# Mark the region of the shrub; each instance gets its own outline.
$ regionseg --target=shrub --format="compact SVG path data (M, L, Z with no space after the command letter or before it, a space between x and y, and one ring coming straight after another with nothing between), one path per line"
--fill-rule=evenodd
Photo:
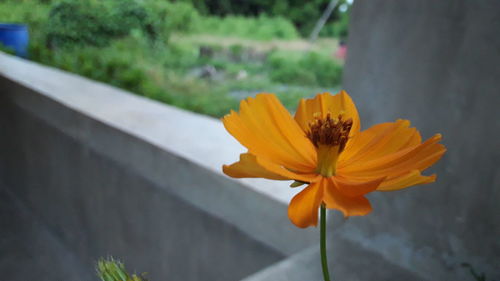
M53 52L45 52L38 54L40 61L58 68L75 73L125 89L136 92L141 93L140 83L148 79L145 69L144 64L126 50L124 50L115 44L105 48L92 47L80 48L74 48L69 50Z
M167 68L173 68L178 69L183 71L191 67L196 66L199 62L199 48L191 44L184 43L180 43L172 42L168 47L161 52L163 53L158 55L162 57L163 66Z
M30 0L21 1L17 0L9 0L5 1L0 1L0 18L2 22L21 23L28 24L31 30L37 30L44 25L50 8L49 5L38 4L38 1Z
M297 64L293 64L288 67L282 68L277 69L271 72L270 78L274 81L283 83L287 83L299 85L316 85L317 81L313 73L307 70L302 68Z
M248 18L240 16L228 16L223 18L219 17L199 17L193 29L193 33L202 33L246 38L262 40L278 39L295 39L299 37L298 33L293 24L283 18L279 17L274 18L263 15L255 18Z
M185 77L179 69L187 66L184 64L196 63L196 55L190 59L190 54L194 49L189 46L174 45L177 47L157 49L143 47L144 40L133 36L114 41L105 47L88 46L80 48L69 48L57 51L53 51L46 49L40 49L36 56L43 63L68 71L116 86L135 93L183 108L208 115L219 117L226 113L231 108L236 105L237 101L211 82L200 79ZM184 58L173 63L172 60L183 53ZM170 63L175 64L175 70L164 67Z
M315 52L309 52L300 60L299 65L304 69L308 69L314 73L318 85L323 86L335 86L341 83L342 70L342 66L337 63L330 56L322 54Z
M131 31L135 29L140 30L151 39L155 40L159 38L166 40L168 35L161 31L161 20L140 2L133 0L110 0L106 1L84 0L66 0L53 5L48 18L46 35L47 41L47 45L52 47L79 46L83 46L87 45L100 47L109 45L112 40L129 35Z
M161 0L159 1L154 1L150 2L150 7L155 9L156 13L160 14L166 24L165 28L169 30L174 30L177 32L188 32L192 31L194 27L194 23L199 20L199 15L196 9L191 5L187 3L177 2L170 2Z
M201 12L206 15L207 14L220 16L235 15L255 17L265 13L273 17L285 17L287 21L292 22L302 35L306 36L310 33L318 19L319 19L331 0L311 0L307 1L289 0L248 0L242 1L220 0L180 0L191 3ZM337 7L329 18L328 23L333 23L337 21L341 13L338 8L342 5L348 5L346 0L340 0Z
M316 52L311 52L303 54L301 53L275 51L270 54L268 58L268 63L270 67L270 78L274 81L284 83L303 85L336 86L341 83L342 67L330 57Z
M228 95L224 89L213 84L209 81L186 77L180 76L173 72L169 72L165 78L165 88L174 98L171 103L176 106L197 112L217 117L223 116L229 112L229 109L237 108L238 100Z

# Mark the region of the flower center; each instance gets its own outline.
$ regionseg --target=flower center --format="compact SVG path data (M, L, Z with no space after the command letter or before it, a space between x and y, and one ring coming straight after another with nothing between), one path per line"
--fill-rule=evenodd
M351 118L343 120L342 115L338 115L338 118L332 118L330 114L328 113L325 118L320 118L316 117L313 121L309 123L309 130L306 134L309 139L310 139L317 149L317 157L318 161L317 168L318 173L326 177L330 177L335 175L338 157L344 149L347 142L349 133L352 127L353 122Z

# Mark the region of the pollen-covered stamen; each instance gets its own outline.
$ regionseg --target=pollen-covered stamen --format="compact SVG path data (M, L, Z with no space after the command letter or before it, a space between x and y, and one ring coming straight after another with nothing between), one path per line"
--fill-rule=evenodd
M317 154L317 172L325 177L330 177L335 175L337 162L339 155L344 149L348 140L349 133L353 124L352 119L343 120L342 115L339 115L338 118L331 118L330 114L327 114L326 118L317 118L309 124L309 131L307 132L307 136L312 142L315 145Z
M319 145L338 146L339 148L339 153L344 149L348 139L349 133L352 127L353 122L351 118L343 120L342 115L339 115L338 118L331 118L331 114L327 114L326 118L323 119L319 118L315 118L315 120L309 123L309 131L307 132L307 136L317 148Z

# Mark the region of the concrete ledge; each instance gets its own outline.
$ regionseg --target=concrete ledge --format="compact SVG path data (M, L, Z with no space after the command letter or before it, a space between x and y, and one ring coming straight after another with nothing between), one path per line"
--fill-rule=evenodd
M287 204L292 194L286 183L257 180L233 180L221 174L221 164L234 162L244 149L227 134L218 120L184 111L149 100L100 83L0 53L0 125L1 139L0 178L15 196L27 206L91 270L96 257L112 254L121 257L138 271L150 271L152 280L161 280L162 276L169 276L172 280L236 280L316 243L315 229L298 230L287 219Z
M209 213L226 220L240 229L286 254L294 253L311 243L310 231L298 231L289 223L286 213L286 207L294 192L286 183L259 179L246 179L238 180L230 179L221 172L221 165L237 161L239 153L246 151L225 130L219 120L182 110L128 93L113 87L58 70L46 67L8 55L0 54L0 73L3 77L2 86L7 87L6 96L18 106L36 116L74 139L86 144L94 150L130 168L166 189ZM164 155L179 161L177 165L168 165L159 155ZM296 242L287 245L283 235L289 237ZM273 226L274 232L267 229L266 223ZM254 205L262 207L255 211ZM190 182L188 187L183 181ZM19 91L21 85L24 89Z

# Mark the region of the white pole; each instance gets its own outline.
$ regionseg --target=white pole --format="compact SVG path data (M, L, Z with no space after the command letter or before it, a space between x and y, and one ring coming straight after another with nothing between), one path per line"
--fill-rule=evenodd
M337 4L338 4L339 0L331 0L323 14L317 22L309 38L310 43L314 43L314 42L317 38L321 30L333 11Z

